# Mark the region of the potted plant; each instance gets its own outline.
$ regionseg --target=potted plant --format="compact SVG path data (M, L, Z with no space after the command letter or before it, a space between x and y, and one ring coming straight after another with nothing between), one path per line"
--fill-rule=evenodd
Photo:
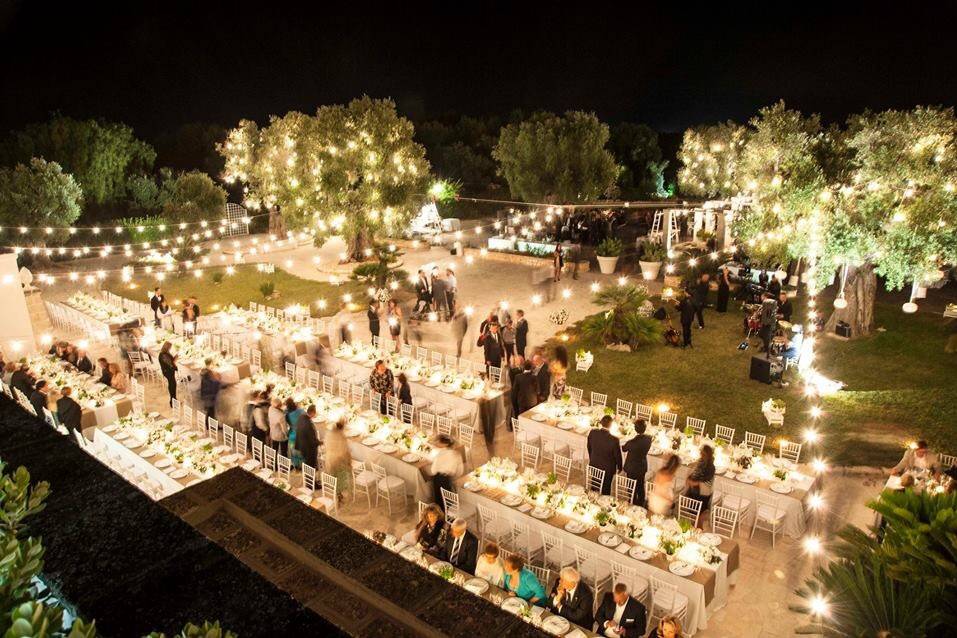
M612 274L615 270L620 256L623 251L623 245L620 239L616 238L606 238L596 247L596 252L601 274Z
M639 263L642 273L644 279L649 281L657 279L663 261L665 256L665 250L663 246L656 242L646 239L641 242Z

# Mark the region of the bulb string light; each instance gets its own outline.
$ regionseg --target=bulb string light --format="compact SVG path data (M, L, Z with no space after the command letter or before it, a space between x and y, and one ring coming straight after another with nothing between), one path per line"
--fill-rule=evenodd
M166 222L135 224L109 224L90 226L30 226L16 225L0 226L0 233L10 233L24 235L35 233L45 235L52 235L56 233L66 231L71 235L81 231L98 235L132 233L142 233L148 231L168 232L173 233L195 227L205 228L238 228L240 224L247 225L254 219L268 216L269 212L250 215L246 215L239 219L220 218L186 222Z

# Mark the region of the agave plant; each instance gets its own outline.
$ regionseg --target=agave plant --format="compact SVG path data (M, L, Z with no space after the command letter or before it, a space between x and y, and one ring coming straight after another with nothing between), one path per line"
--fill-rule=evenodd
M648 298L647 288L629 284L603 289L596 293L592 302L609 310L587 317L581 324L580 331L584 338L608 344L626 344L633 349L643 344L652 342L660 338L663 326L655 319L639 315L639 308Z

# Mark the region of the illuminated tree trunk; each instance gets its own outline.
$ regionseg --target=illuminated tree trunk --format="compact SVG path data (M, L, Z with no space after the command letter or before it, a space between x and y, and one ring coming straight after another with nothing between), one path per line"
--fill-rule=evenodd
M372 247L373 243L371 235L366 229L360 229L348 239L349 253L352 260L359 262L368 259L365 250Z
M284 238L286 235L286 227L282 216L279 211L278 207L274 207L269 210L268 224L269 234L274 235L279 238Z
M850 267L844 289L847 306L843 309L835 309L825 325L825 331L829 332L833 331L838 321L844 321L851 325L851 337L855 338L869 335L873 329L874 319L874 308L877 285L876 275L872 264L865 264L861 267Z

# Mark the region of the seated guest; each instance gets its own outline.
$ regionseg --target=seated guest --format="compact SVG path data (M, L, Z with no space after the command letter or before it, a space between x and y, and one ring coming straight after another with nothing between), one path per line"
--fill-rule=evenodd
M682 633L680 623L675 616L670 615L661 619L658 625L656 636L658 638L683 638L684 634Z
M786 322L790 323L793 312L793 308L791 302L786 292L783 291L778 294L778 307L777 312L778 318Z
M605 593L595 617L598 632L602 632L609 638L631 638L645 635L646 615L646 610L643 604L629 594L626 583L618 582L614 587L613 592Z
M82 411L81 407L72 397L72 388L68 387L64 387L61 392L62 396L56 403L58 421L69 430L70 434L81 429L81 421Z
M88 374L92 374L94 367L86 351L82 349L77 349L76 354L76 360L75 367L81 372Z
M440 552L440 557L462 571L473 574L476 566L478 541L474 534L467 530L467 521L463 518L458 518L450 525L450 533L446 535L445 541Z
M397 378L399 386L398 393L398 398L401 404L412 405L412 399L411 388L408 379L404 373L400 373Z
M415 542L427 553L436 556L441 552L447 533L447 529L444 512L435 504L429 504L423 512L422 516L415 529L413 534Z
M593 624L593 607L594 597L589 587L581 581L580 573L573 567L566 567L561 570L559 579L555 584L550 596L549 606L553 612L582 627L591 628Z
M11 381L12 377L18 368L17 364L13 362L7 362L4 367L2 379L5 384L11 385Z
M75 366L77 359L77 354L78 348L72 344L67 344L64 352L61 358L65 361Z
M121 393L125 393L129 392L129 383L127 375L121 370L118 364L110 363L109 366L110 378L111 376L110 387Z
M544 599L546 595L543 587L533 572L525 567L524 559L520 555L512 554L506 558L503 564L504 568L504 589L531 603L536 603Z
M44 418L43 409L48 407L47 382L43 379L37 380L37 382L33 393L29 396L29 400L39 418Z
M29 367L25 364L21 364L17 370L11 376L10 387L20 390L26 398L32 395L34 387L34 380L30 372Z
M502 561L499 556L499 549L496 543L488 543L485 547L483 553L478 557L476 565L475 576L483 579L487 581L492 585L502 588L504 577L504 567Z
M700 452L700 457L694 466L691 473L686 480L686 496L696 499L702 503L702 510L708 509L710 502L714 478L716 473L714 461L714 449L708 445L702 445Z
M98 379L99 382L106 386L110 386L111 384L112 376L109 369L109 364L106 358L100 357L97 362L100 375Z
M898 475L908 471L919 470L927 470L932 471L938 468L939 463L937 454L930 451L926 440L919 440L915 446L906 450L900 462L894 467L889 470L890 475Z

